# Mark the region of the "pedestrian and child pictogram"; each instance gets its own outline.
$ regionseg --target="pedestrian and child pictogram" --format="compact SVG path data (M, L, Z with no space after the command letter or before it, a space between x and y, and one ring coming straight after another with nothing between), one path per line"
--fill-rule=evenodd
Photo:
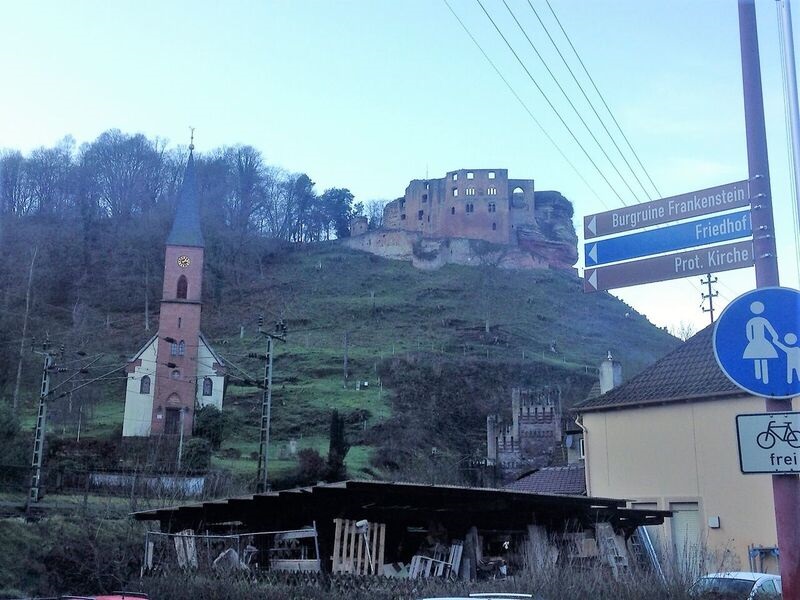
M715 325L713 345L717 363L728 378L739 387L757 396L776 398L791 398L800 394L800 346L797 341L800 330L800 292L794 289L779 287L769 287L748 292L739 297L726 307Z

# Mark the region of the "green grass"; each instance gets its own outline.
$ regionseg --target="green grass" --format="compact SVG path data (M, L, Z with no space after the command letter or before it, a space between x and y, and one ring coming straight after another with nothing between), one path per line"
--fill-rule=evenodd
M280 317L288 326L287 343L276 342L274 355L271 465L276 474L290 473L296 461L278 458L279 448L294 438L326 453L330 413L334 408L347 418L349 436L354 446L347 460L352 472L367 467L370 450L360 442L365 420L368 429L391 418L394 390L379 386L378 372L381 361L415 354L425 364L465 359L488 360L488 364L547 363L582 374L595 368L610 350L623 364L626 379L676 346L677 341L625 304L606 293L584 294L579 279L571 273L546 270L530 271L505 271L487 267L448 265L432 273L416 270L408 263L387 260L327 243L267 256L260 272L255 268L237 291L230 282L222 291L222 305L209 297L203 307L203 330L218 352L230 363L225 409L236 423L222 447L240 450L241 459L214 457L212 465L246 477L255 472L256 464L249 456L258 447L261 389L243 383L244 373L253 381L262 381L264 363L247 355L265 352L265 339L256 328L256 315L264 313L266 330ZM123 413L124 384L121 380L106 386L83 425L83 436L107 436L118 433ZM138 330L140 320L134 328L114 330L109 351L132 354L149 335ZM348 389L342 386L345 333L348 339ZM32 429L35 406L28 403L23 425ZM355 381L369 381L367 389L355 390ZM246 328L240 338L240 323Z

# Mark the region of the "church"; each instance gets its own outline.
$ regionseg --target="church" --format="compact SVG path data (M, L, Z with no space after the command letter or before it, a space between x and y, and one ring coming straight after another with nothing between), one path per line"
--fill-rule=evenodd
M136 354L128 363L123 430L123 437L142 437L181 434L191 436L195 411L207 405L222 409L225 381L224 364L200 331L204 249L204 240L201 229L193 146L191 144L173 223L166 244L163 286L158 331Z

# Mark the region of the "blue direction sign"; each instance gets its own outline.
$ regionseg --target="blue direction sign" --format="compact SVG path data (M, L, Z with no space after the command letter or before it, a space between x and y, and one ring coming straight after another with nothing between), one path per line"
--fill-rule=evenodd
M767 287L748 292L738 297L725 308L715 325L713 343L716 360L725 375L736 385L754 395L775 398L791 398L800 394L800 291L781 287Z
M587 267L700 246L747 237L752 234L751 218L749 209L737 212L698 220L644 232L621 236L600 241L585 244L585 262Z

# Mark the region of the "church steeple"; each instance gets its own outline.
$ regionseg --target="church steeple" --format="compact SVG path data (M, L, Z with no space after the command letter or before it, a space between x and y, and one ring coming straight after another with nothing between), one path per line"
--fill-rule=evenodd
M200 224L200 217L195 166L193 154L194 145L190 144L189 148L190 152L186 166L182 186L180 192L172 228L166 240L166 245L176 246L197 247L204 248L204 241Z

